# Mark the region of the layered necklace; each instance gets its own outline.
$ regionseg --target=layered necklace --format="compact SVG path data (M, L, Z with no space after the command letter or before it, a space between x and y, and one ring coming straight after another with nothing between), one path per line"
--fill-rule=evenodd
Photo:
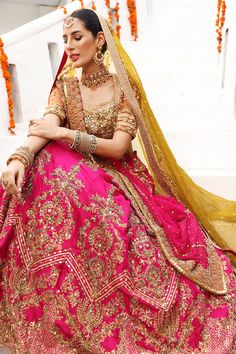
M98 71L91 73L82 72L81 79L81 83L85 86L91 88L95 88L105 83L114 76L112 76L112 75L106 67L104 66Z

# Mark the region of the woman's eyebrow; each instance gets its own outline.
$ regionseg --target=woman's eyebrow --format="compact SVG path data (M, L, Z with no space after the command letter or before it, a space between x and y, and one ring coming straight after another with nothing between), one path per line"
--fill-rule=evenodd
M77 30L75 31L74 31L70 34L72 35L76 33L82 33L82 31ZM67 37L67 35L63 35L63 39L65 37Z

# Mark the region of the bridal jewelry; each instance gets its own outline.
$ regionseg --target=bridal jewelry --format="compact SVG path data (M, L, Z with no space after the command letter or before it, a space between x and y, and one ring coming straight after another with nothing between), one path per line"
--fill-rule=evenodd
M96 140L96 136L85 133L78 131L76 131L76 133L75 138L73 142L70 146L71 149L74 150L84 152L86 152L90 154L94 154L96 150L97 143Z
M32 165L34 157L34 154L28 146L22 146L18 148L17 148L15 152L11 155L10 156L7 161L6 164L9 165L9 163L13 160L18 160L22 162L26 168L30 167Z
M88 74L84 72L82 72L81 79L81 83L85 86L90 88L94 88L100 85L105 83L107 81L112 78L112 75L106 67L103 67L101 70Z
M74 18L71 16L67 17L67 18L64 23L64 27L68 28L73 26L74 22Z
M93 58L94 62L98 65L100 65L98 66L102 65L104 60L104 56L102 52L100 47L99 47L96 53Z

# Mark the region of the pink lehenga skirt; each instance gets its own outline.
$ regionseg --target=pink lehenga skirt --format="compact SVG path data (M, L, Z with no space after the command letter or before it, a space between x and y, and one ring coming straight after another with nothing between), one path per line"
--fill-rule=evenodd
M0 343L5 344L16 354L127 353L194 353L223 354L236 352L235 289L235 276L227 258L220 251L208 252L206 237L192 214L176 199L155 194L152 177L135 153L120 160L111 161L71 151L65 143L51 142L37 154L33 165L25 174L22 196L12 197L0 190ZM223 275L228 290L217 294L218 281ZM190 276L198 266L202 270L195 278ZM190 273L184 271L186 265L194 265ZM216 262L209 273L210 260ZM221 266L225 275L216 272Z

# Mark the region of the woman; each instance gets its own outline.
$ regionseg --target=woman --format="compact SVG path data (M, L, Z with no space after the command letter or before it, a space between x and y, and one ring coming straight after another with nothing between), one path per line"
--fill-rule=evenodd
M203 228L208 223L199 224L191 211L181 203L180 185L165 165L170 161L159 158L163 151L155 141L150 124L151 112L134 69L115 35L105 22L93 10L77 10L65 20L64 27L65 53L43 119L31 122L27 141L7 161L8 166L2 175L0 252L1 256L0 321L1 326L0 341L11 348L14 353L28 354L111 353L232 353L236 350L235 301L235 277L228 258L213 245ZM131 143L138 129L152 176L132 148ZM108 45L117 73L111 74L104 64L103 57ZM210 205L208 197L233 207L230 203L201 190L206 206ZM74 68L83 68L80 81L65 63L67 56ZM221 244L227 241L215 227L211 235ZM186 178L185 186L190 192L190 181ZM155 125L160 141L163 137ZM226 207L222 213L227 223L226 212ZM209 232L213 230L213 223L209 223ZM171 167L176 163L172 157ZM192 192L195 205L197 199Z

